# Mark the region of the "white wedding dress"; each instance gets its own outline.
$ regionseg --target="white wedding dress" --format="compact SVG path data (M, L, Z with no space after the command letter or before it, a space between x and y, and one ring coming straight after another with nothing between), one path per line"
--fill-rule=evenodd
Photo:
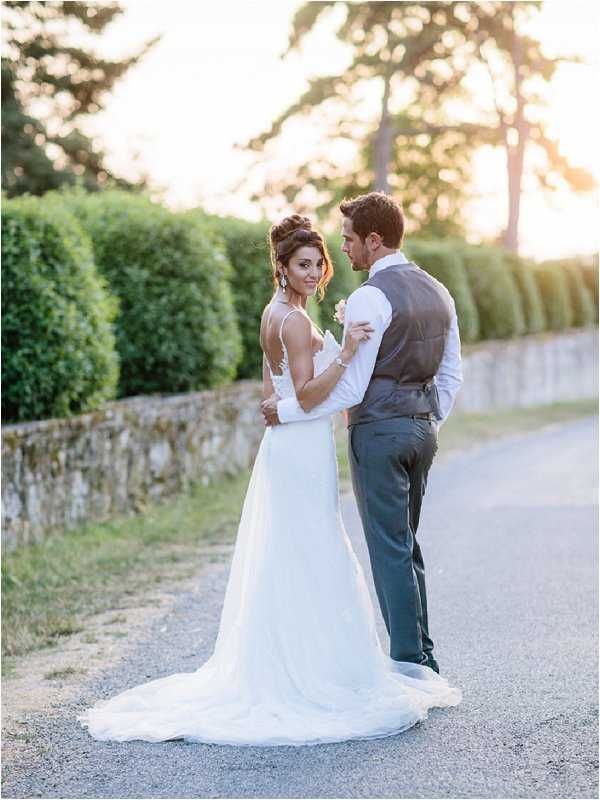
M156 742L179 738L191 741L239 745L303 745L395 735L425 718L430 707L457 705L462 694L428 667L393 661L385 655L378 640L372 603L363 573L349 541L340 513L337 466L332 417L267 427L254 464L241 516L216 644L212 656L195 671L172 674L131 688L85 711L78 719L95 739L123 741L136 739ZM323 371L341 349L328 329L324 335L323 349L314 356L315 375ZM271 374L275 389L281 398L295 395L284 345L283 374Z

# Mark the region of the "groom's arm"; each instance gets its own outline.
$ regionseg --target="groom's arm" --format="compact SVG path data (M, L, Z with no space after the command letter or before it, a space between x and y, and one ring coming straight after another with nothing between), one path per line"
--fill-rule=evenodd
M347 300L345 311L344 336L350 322L369 321L374 329L369 340L362 341L341 378L326 399L309 412L305 412L295 398L287 398L277 403L277 415L281 423L310 420L332 414L355 405L361 402L370 381L383 335L391 320L391 307L386 297L378 288L371 286L361 286Z
M460 335L454 301L450 295L453 310L453 314L444 352L440 366L434 378L438 392L441 415L438 419L440 428L448 416L454 404L458 392L463 382Z

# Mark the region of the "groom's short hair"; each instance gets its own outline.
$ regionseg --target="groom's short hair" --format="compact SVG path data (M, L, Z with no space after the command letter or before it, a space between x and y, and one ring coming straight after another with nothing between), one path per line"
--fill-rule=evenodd
M402 242L405 224L402 208L396 199L391 196L381 192L371 192L352 199L342 201L339 206L341 213L352 220L353 229L363 242L370 233L378 233L381 237L384 246L391 248L399 248Z

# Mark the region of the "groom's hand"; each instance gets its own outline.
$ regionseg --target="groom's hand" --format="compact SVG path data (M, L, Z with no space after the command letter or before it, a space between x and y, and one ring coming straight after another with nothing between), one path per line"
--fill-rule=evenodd
M261 412L263 415L265 422L265 426L271 426L281 424L277 414L277 403L279 398L275 395L273 395L269 398L261 403Z

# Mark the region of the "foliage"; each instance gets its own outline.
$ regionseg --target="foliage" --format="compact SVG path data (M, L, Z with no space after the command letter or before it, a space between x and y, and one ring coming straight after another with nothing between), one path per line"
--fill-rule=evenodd
M104 401L114 398L118 379L119 361L116 351L113 326L118 304L108 291L105 281L97 274L90 242L71 215L61 208L42 203L36 198L29 197L4 201L2 220L2 303L3 315L2 338L2 411L4 422L19 422L52 417L64 417L94 409Z
M489 121L489 114L481 114L482 122L499 133L500 142L506 153L509 211L503 242L510 251L517 252L521 191L526 153L531 150L536 151L536 165L531 176L542 189L553 190L565 184L575 191L588 191L596 186L592 175L584 169L573 167L561 153L558 142L551 138L539 110L544 104L544 86L550 82L559 64L566 62L579 62L578 58L571 56L549 57L544 51L539 41L525 31L531 15L539 11L542 4L518 1L509 3L469 3L470 11L476 24L471 38L475 47L474 51L487 72L494 110L493 120Z
M411 239L404 245L404 252L407 257L442 283L448 290L454 299L459 327L461 342L475 342L479 337L479 316L471 290L465 269L456 246L442 241L431 241L415 239Z
M513 276L503 263L502 249L491 246L474 246L463 243L460 249L462 259L466 269L470 285L479 313L481 339L501 339L519 336L526 332L526 325L522 299Z
M463 209L469 193L474 152L483 146L502 147L507 155L507 187L510 200L505 244L516 251L522 175L526 148L538 151L534 176L543 188L551 190L565 183L578 192L594 187L592 176L584 170L570 166L549 134L538 110L544 102L542 91L561 62L578 60L564 55L552 59L543 52L540 42L524 31L541 4L532 2L305 2L298 8L290 32L287 52L298 50L334 8L346 12L335 33L351 53L349 66L336 73L312 77L305 92L276 118L268 130L253 138L246 146L257 153L258 166L272 161L273 143L285 135L291 124L305 120L322 133L317 154L291 167L287 157L284 172L275 175L270 165L266 179L269 204L278 196L282 205L294 204L296 211L327 214L341 199L375 189L389 192L400 198L406 211L408 231L432 238L461 235L464 224ZM469 88L474 77L478 86L488 75L493 108L485 108ZM378 110L365 111L365 98L378 98ZM252 199L262 201L260 191Z
M120 313L116 321L117 346L122 362L119 389L119 397L139 394L184 392L214 387L233 379L241 353L241 343L230 287L231 267L224 253L215 242L212 232L200 216L187 213L174 213L144 197L115 190L92 194L71 191L47 195L53 202L66 203L78 216L93 242L96 263L121 301Z
M568 281L564 270L558 269L553 264L540 264L535 267L535 275L543 301L549 330L562 330L572 326L574 319L574 313Z
M237 373L237 378L260 378L262 374L262 354L259 338L261 316L265 306L273 296L273 286L267 239L269 226L267 222L252 223L239 219L228 217L224 218L210 217L210 222L224 241L228 259L232 265L231 280L232 294L241 334L242 346L242 354Z
M322 312L321 303L317 299L316 294L308 298L306 306L306 312L317 326L322 328L323 321L322 316Z
M329 328L337 339L341 339L342 327L333 317L336 303L341 299L346 299L361 284L361 274L368 278L368 273L355 273L352 269L350 262L346 255L341 252L342 238L338 235L331 235L325 239L334 270L334 275L325 290L325 295L319 306L321 317L321 324L324 329Z
M312 78L306 91L274 121L269 130L249 142L248 147L258 153L267 152L267 145L282 134L289 119L307 117L321 125L325 119L329 124L318 156L280 176L269 175L269 198L279 194L286 204L293 202L296 210L325 213L346 196L362 193L373 188L392 191L403 200L412 229L424 229L431 235L460 234L464 187L468 179L471 126L456 124L450 132L442 127L442 100L463 94L460 81L465 71L454 56L465 22L454 15L451 3L378 2L352 3L317 2L301 5L293 21L288 50L296 49L332 6L343 6L347 14L337 31L337 37L352 48L352 62L342 73ZM367 118L360 110L365 96L382 96L379 118ZM354 163L350 169L340 168L339 149L353 152ZM449 70L445 60L450 60L455 71ZM400 101L400 111L391 111Z
M148 52L157 39L148 42L134 55L120 61L106 59L96 55L93 45L105 29L123 10L116 2L15 2L8 0L4 4L5 55L2 59L2 186L9 196L25 193L42 194L47 190L78 182L91 191L109 183L130 188L130 183L111 174L105 163L105 155L91 138L83 133L80 126L84 118L101 110L106 101L107 94L118 80ZM145 185L142 179L136 186Z
M591 291L586 284L579 258L567 258L563 259L544 262L544 266L563 271L567 281L573 312L572 325L576 327L584 327L592 325L596 322L596 308Z
M515 254L504 250L503 259L505 266L513 276L521 296L526 326L525 331L529 334L539 333L546 329L547 324L543 301L540 292L535 276L533 261L521 258Z
M599 314L599 266L598 253L587 257L580 257L579 262L580 266L585 283L591 294L595 310L595 321L598 322Z

